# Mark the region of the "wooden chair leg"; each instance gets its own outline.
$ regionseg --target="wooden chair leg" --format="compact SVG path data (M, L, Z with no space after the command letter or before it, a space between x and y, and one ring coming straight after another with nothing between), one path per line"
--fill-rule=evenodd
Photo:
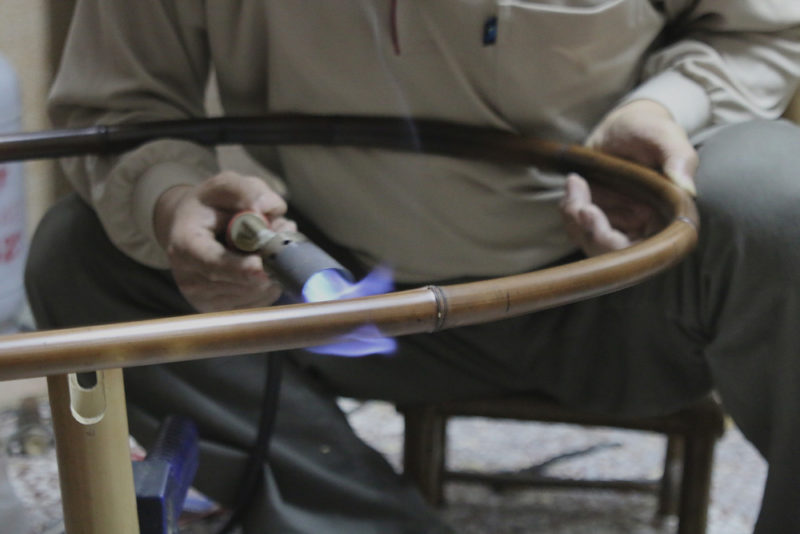
M676 515L679 511L679 499L682 480L681 474L683 470L684 442L682 437L678 435L668 435L665 449L664 469L659 488L657 515L662 518L671 515Z
M711 478L716 435L703 435L701 436L686 436L684 444L684 462L682 486L680 505L680 516L678 528L678 534L705 534L707 526L707 515L710 499Z
M404 474L416 484L425 499L431 504L437 506L443 503L444 499L443 490L443 478L446 441L445 418L430 408L405 408L404 459Z
M714 450L717 439L724 433L724 418L718 402L710 397L695 405L666 417L635 420L606 419L586 416L561 408L555 414L551 403L544 406L536 399L503 399L458 405L430 406L422 405L398 407L405 417L406 426L404 462L406 475L419 487L424 496L431 504L440 505L444 500L443 482L445 477L474 480L475 476L470 473L449 473L444 469L446 449L446 414L470 415L493 418L501 417L520 420L568 422L572 424L610 426L663 433L668 436L662 479L650 485L649 491L658 490L658 516L678 515L678 534L702 534L706 533ZM570 481L584 487L594 484L598 481ZM603 487L607 487L607 481L602 481Z

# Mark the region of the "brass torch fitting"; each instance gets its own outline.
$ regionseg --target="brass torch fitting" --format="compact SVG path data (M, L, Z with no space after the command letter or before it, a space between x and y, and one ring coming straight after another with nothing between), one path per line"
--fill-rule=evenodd
M301 299L303 286L311 276L323 270L335 270L347 280L352 281L353 275L337 261L299 232L277 232L271 229L263 215L250 211L236 213L229 223L226 237L230 246L242 252L260 254L266 271L277 279L294 298Z

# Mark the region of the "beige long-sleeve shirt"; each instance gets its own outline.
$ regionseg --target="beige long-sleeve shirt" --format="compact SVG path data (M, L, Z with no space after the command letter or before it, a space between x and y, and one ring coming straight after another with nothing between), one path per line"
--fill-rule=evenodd
M794 91L800 71L800 3L795 0L404 0L80 0L60 71L53 88L50 111L55 124L64 126L203 117L204 91L211 68L215 71L223 112L235 116L282 112L389 115L443 119L496 127L580 144L603 115L622 102L646 97L664 105L690 134L700 136L714 127L757 117L778 118ZM537 170L375 150L296 147L253 151L254 155L285 181L291 201L336 241L353 249L368 265L382 262L394 269L398 280L412 282L467 276L490 276L523 271L557 259L572 250L562 230L557 206L563 179ZM136 260L155 267L168 267L166 256L155 241L152 226L153 206L161 193L175 184L198 184L219 170L214 151L188 142L167 140L150 143L120 157L70 159L65 164L75 189L95 207L113 243ZM673 41L652 46L666 24L681 19Z

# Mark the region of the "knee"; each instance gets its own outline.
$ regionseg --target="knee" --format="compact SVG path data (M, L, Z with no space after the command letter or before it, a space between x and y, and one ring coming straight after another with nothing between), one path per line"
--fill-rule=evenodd
M69 195L49 208L37 226L32 240L26 268L26 273L32 281L36 281L47 278L47 274L52 273L59 264L58 259L63 258L65 250L69 248L69 241L72 241L70 234L80 226L86 226L85 220L93 215L90 209L74 195Z
M704 233L709 236L737 242L755 249L795 248L800 236L800 175L800 128L785 121L756 121L727 128L710 139L700 147L700 167L696 176L699 194L697 201Z
M93 212L76 195L70 195L51 207L39 223L31 242L25 269L25 284L27 297L38 326L50 327L53 320L52 305L57 296L62 297L68 292L75 290L77 279L69 273L84 270L80 263L89 256L80 249L86 245L86 229L97 223Z
M194 311L179 292L169 272L152 269L129 258L111 243L94 211L78 197L73 194L51 208L40 223L32 240L26 271L26 289L32 312L40 328L80 326L188 314Z

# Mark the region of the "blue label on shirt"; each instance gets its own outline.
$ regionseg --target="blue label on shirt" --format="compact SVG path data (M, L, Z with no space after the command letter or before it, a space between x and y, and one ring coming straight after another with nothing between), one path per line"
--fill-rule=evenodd
M495 44L497 39L498 27L498 20L497 16L492 16L484 22L482 41L485 46Z

